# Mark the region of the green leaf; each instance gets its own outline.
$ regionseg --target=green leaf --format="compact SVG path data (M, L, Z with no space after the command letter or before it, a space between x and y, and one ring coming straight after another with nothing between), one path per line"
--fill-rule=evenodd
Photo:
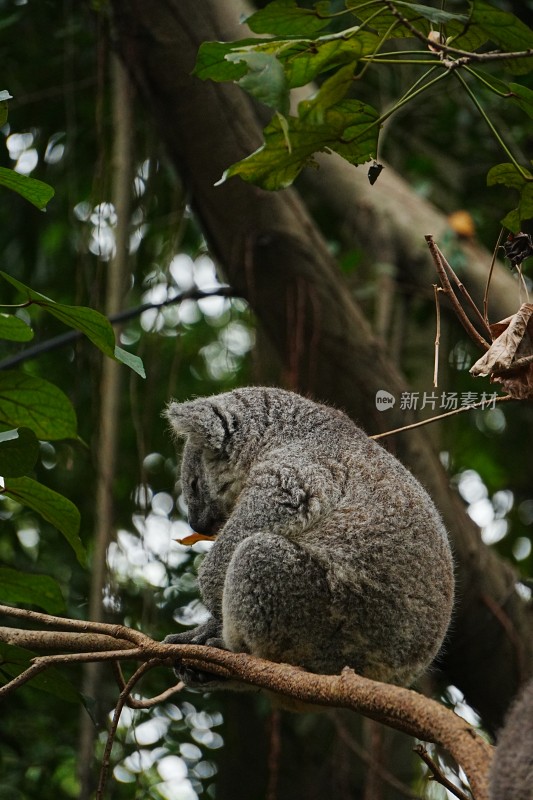
M13 314L0 313L0 339L22 342L30 341L34 335L33 331L29 325L23 320Z
M78 330L84 334L106 355L128 365L144 378L144 370L141 359L130 354L123 356L124 352L121 348L116 348L114 332L109 320L99 312L91 308L57 303L44 295L32 289L1 270L0 274L26 297L29 304L35 304L47 311L67 325Z
M0 428L5 429L23 427L30 428L39 439L54 440L77 437L77 424L75 412L67 396L56 386L41 378L14 370L0 371Z
M359 19L381 35L386 35L386 38L412 38L413 34L407 26L402 24L397 18L385 5L377 3L370 3L365 0L347 0L346 5ZM420 32L427 35L430 30L431 26L426 14L421 14L418 5L415 10L408 4L404 4L401 9L402 16L417 27ZM429 12L433 10L422 6L425 12Z
M220 82L227 81L237 81L248 71L245 63L236 63L226 60L226 55L235 51L245 51L248 46L255 46L260 43L270 41L261 39L244 39L237 42L205 42L201 44L197 54L196 64L192 74L203 80L209 79Z
M144 379L146 376L143 363L141 358L117 346L114 348L114 356L116 360L126 365Z
M20 571L6 567L0 567L0 603L5 604L18 605L22 603L39 607L49 614L57 614L65 611L65 604L59 584L52 578L46 575L24 573Z
M21 687L18 691L38 690L53 694L60 702L81 703L81 697L69 681L62 676L55 668L50 668L32 678L30 682ZM16 677L29 667L31 659L37 654L27 649L0 643L0 673L11 678Z
M514 83L510 83L509 86L513 94L513 98L524 112L531 118L533 118L533 90L530 89L520 84Z
M487 176L487 185L491 186L500 184L501 185L518 190L520 197L518 207L507 214L501 222L503 226L516 233L522 228L522 221L532 219L533 217L533 175L528 172L526 177L519 172L513 164L509 163L505 163L497 165L490 170Z
M101 350L108 356L114 357L115 336L111 325L105 316L93 309L82 306L75 306L58 303L31 288L4 272L0 272L3 277L20 291L29 301L43 308L67 325L82 332Z
M375 109L359 101L350 99L337 102L345 93L351 82L352 66L341 69L323 84L320 90L312 100L300 103L297 117L289 116L282 125L280 115L275 116L264 131L265 144L247 158L231 166L221 180L237 175L268 190L275 190L289 186L305 166L313 162L312 155L319 151L336 151L352 164L364 163L376 156L379 127L376 123L380 116Z
M39 442L33 431L27 428L21 428L0 433L0 475L7 477L20 477L26 474L32 470L37 460L39 453Z
M246 19L247 26L256 33L267 33L278 36L311 36L327 27L331 20L323 17L327 14L329 4L324 2L316 4L315 8L300 8L294 0L275 0Z
M278 109L282 114L287 114L289 110L289 96L288 87L282 64L274 55L258 52L235 52L227 55L228 61L245 61L248 71L243 77L238 80L238 84L250 94L258 100L273 108Z
M492 167L487 176L487 186L502 184L508 187L520 189L526 181L524 177L516 168L512 163L504 163Z
M0 167L0 184L16 192L26 199L40 210L44 208L55 193L54 189L49 185L39 180L18 173L8 168Z
M79 537L80 515L78 510L71 501L58 493L28 477L20 477L6 480L3 489L0 485L0 492L8 496L20 504L30 507L58 529L64 536L73 549L80 564L84 565L86 558L85 549Z
M322 72L349 63L356 64L362 57L374 54L379 47L380 39L377 35L366 30L350 29L349 33L333 34L315 39L265 40L245 40L233 43L205 43L200 47L195 72L200 78L221 81L233 80L240 82L247 68L245 63L251 53L274 56L283 66L287 89L306 85Z
M425 19L436 25L446 24L452 22L459 22L465 24L468 22L468 15L452 13L441 9L415 3L406 2L403 0L395 0L394 4L400 11L403 16L410 19Z
M473 0L470 19L464 35L455 39L453 46L464 49L472 49L470 38L472 31L481 33L485 41L489 39L499 50L510 52L519 52L533 48L533 31L513 14L494 7L483 0ZM533 70L533 57L518 59L510 59L499 63L514 74L525 74ZM478 41L476 46L481 45Z

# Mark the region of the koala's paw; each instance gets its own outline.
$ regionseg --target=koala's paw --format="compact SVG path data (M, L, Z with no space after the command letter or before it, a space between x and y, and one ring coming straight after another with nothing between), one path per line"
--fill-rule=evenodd
M213 689L223 683L225 679L208 672L180 664L176 663L174 667L174 671L177 677L187 688L203 690Z
M188 644L203 645L228 650L221 636L211 634L218 632L210 625L204 625L192 630L167 636L163 641L168 644ZM192 688L204 689L215 688L217 684L223 683L225 679L208 672L196 669L185 665L178 661L174 663L174 671L176 675L187 687Z

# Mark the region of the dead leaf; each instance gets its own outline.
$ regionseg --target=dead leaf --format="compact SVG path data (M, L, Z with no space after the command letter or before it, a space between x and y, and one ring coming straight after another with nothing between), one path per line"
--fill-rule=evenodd
M192 545L199 541L214 541L216 537L213 535L206 535L198 533L193 533L180 539L176 539L175 541L185 546Z
M533 398L533 362L515 366L516 362L524 358L533 356L533 304L523 304L516 314L490 326L493 343L489 349L470 369L470 373L476 377L490 375L491 381L501 383L510 394L517 399L524 399Z

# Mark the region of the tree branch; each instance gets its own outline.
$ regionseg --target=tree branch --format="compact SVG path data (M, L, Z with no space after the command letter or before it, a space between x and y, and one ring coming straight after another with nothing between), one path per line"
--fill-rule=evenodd
M420 31L406 18L397 9L391 0L382 0L382 1L403 26L404 26L418 39L427 46L430 50L439 52L444 66L451 70L467 65L473 62L484 63L496 60L509 59L529 58L533 57L533 49L529 49L525 51L510 52L492 51L484 53L479 53L457 49L450 46L437 40L427 37ZM461 57L457 59L446 59L442 58L447 54L452 54Z
M204 291L194 288L181 292L166 300L158 303L145 303L123 311L111 314L107 318L112 325L118 325L138 317L145 311L154 309L159 310L179 303L188 299L199 300L213 296L219 296L233 298L239 295L229 286L220 286L212 291ZM0 370L10 369L20 364L58 348L75 342L83 338L84 334L76 330L71 330L36 344L0 362Z
M412 690L367 679L347 668L339 675L317 675L291 665L274 663L247 654L230 652L200 645L172 645L158 642L139 632L124 626L64 619L35 612L0 606L0 613L56 627L62 626L70 630L85 627L89 642L80 646L80 634L63 636L59 641L62 649L72 648L75 652L36 657L29 668L1 688L0 696L5 696L50 666L82 662L138 660L145 665L135 673L136 680L150 668L157 666L170 666L177 661L185 666L211 673L219 677L262 689L302 703L325 707L330 706L349 709L410 735L445 748L464 770L468 778L475 800L487 800L487 776L493 750L467 722L439 703ZM41 648L57 634L44 631L34 631L36 646ZM131 679L121 691L120 709L124 704L133 684ZM16 641L7 627L0 629L0 641ZM87 652L88 644L98 643L99 651ZM130 649L133 641L138 647ZM27 638L26 645L33 646Z
M423 745L417 745L414 749L430 769L433 775L433 779L437 781L457 797L461 800L469 800L468 796L463 792L444 775L442 771L431 757Z

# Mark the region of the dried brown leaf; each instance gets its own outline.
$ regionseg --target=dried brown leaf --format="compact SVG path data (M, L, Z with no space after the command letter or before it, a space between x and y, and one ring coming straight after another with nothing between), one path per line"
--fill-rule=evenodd
M533 356L533 304L526 303L522 305L516 314L490 326L493 343L489 349L472 367L470 371L475 377L490 375L491 381L501 383L512 396L518 399L524 399L533 398L533 363L517 364L519 360Z

